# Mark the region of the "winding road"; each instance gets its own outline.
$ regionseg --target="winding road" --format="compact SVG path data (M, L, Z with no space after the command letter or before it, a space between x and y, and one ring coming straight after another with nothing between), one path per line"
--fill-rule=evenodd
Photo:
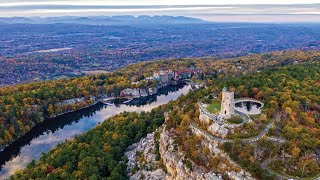
M282 158L271 158L266 160L261 164L261 167L268 172L269 175L274 174L278 177L276 178L283 179L289 179L293 177L291 177L285 176L276 172L275 172L268 168L270 167L266 166L273 161L275 161L280 159Z
M256 136L249 138L240 139L240 141L248 143L253 143L257 141L266 135L267 133L277 120L279 120L280 116L280 113L277 112L276 115L271 121L265 129ZM192 129L195 130L199 132L207 138L208 138L212 141L217 142L223 142L221 143L230 142L235 142L235 140L234 139L230 139L215 137L206 131L197 126L191 119L190 124ZM269 169L267 165L273 161L281 159L282 158L271 158L269 159L268 159L261 164L261 167L265 170L270 174L274 174L280 179L302 179L300 178L296 178L280 174ZM272 138L268 138L269 140L280 141L279 139ZM320 176L316 177L311 179L318 179ZM283 141L285 140L281 140L281 142Z
M280 117L279 113L276 114L276 115L267 126L264 130L257 135L249 138L246 138L240 139L240 141L245 142L251 143L256 141L260 139L265 136L270 129L274 124L274 122L278 120ZM215 142L232 142L236 141L234 139L230 139L222 138L215 137L206 131L200 128L191 120L190 123L191 127L195 130L206 136L206 137Z
M315 180L320 178L320 176L319 176L312 178L306 178L294 177L281 174L278 173L272 170L268 167L268 163L269 164L274 161L283 159L281 158L272 158L265 160L261 165L261 167L265 170L270 174L275 174L277 178L282 179L304 179Z

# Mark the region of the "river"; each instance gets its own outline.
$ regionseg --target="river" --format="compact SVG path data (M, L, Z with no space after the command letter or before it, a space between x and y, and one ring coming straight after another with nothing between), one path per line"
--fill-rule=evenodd
M47 152L53 147L69 138L73 137L77 134L81 134L96 126L98 123L102 122L107 118L125 111L130 112L134 112L149 111L154 108L167 103L172 100L176 100L180 95L188 93L191 88L190 85L178 85L176 86L170 86L160 89L157 95L142 98L133 101L126 105L119 102L115 102L116 106L106 106L100 103L85 109L70 113L47 120L37 125L29 131L29 132L6 148L0 153L0 179L8 178L11 175L17 170L25 168L28 163L33 160L38 160L41 154Z

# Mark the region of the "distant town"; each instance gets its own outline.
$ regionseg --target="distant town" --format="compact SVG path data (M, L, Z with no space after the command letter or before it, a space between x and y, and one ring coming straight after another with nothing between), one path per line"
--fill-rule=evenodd
M214 58L233 57L247 54L290 49L318 49L320 45L316 39L320 39L319 25L315 24L306 26L290 25L261 24L258 26L254 24L234 24L215 24L183 24L173 25L154 24L151 26L139 25L121 26L104 26L73 24L1 24L0 33L0 86L36 81L70 77L112 71L137 62L171 58L205 57L209 56Z

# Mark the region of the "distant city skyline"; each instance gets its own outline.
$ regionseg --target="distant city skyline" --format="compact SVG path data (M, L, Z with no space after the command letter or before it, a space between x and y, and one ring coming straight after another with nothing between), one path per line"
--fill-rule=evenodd
M28 0L24 1L20 0L0 0L0 17L6 17L23 16L21 17L40 16L44 17L53 16L98 16L103 15L107 16L126 15L132 15L136 16L143 15L159 15L182 16L200 18L208 21L221 22L320 22L320 4L319 0L277 0L261 0L257 1L251 0L230 0L226 1L218 0L214 1L210 0L205 0L201 1L197 0L148 0L112 0L106 1L92 0L94 1L82 0L78 1L72 0L59 1L55 0Z

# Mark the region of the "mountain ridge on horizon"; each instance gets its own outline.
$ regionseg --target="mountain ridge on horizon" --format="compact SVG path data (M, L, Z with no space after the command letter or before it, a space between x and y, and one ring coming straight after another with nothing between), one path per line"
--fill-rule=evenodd
M208 22L201 19L197 18L182 16L166 16L168 15L158 16L159 15L153 16L143 15L139 16L125 15L119 16L64 16L42 17L35 16L31 17L0 17L0 23L9 24L53 24L60 23L77 24L100 25L116 25L137 24L203 24Z

